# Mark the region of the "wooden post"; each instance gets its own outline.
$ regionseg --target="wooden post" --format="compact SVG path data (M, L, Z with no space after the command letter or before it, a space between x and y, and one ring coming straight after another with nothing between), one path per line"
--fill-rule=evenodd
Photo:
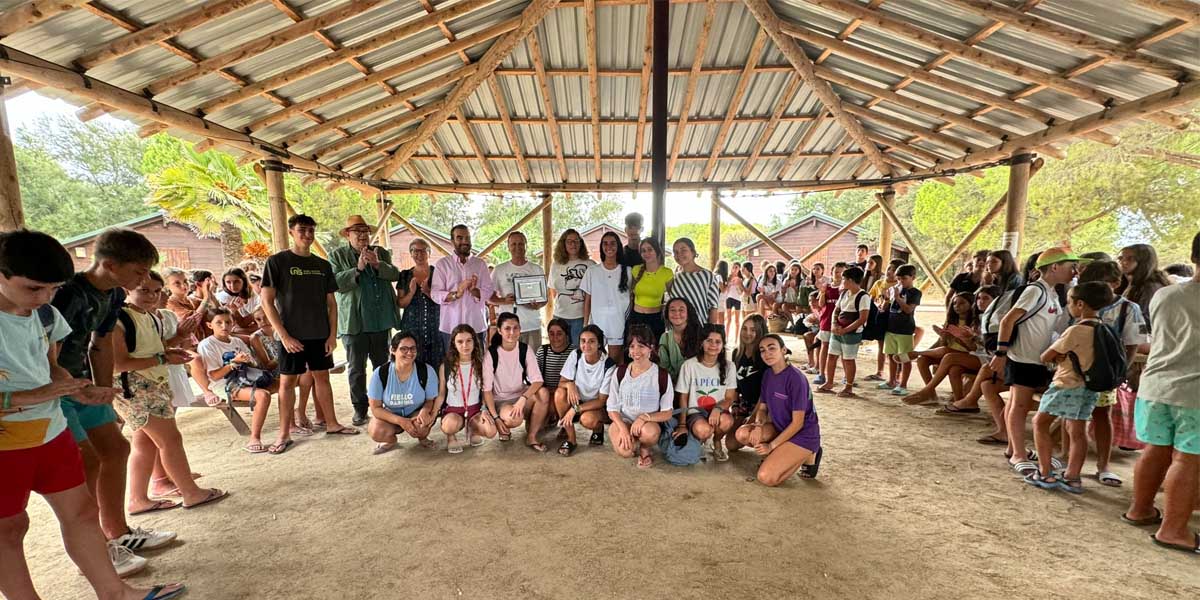
M879 204L872 204L854 219L820 243L799 259L802 264L815 256L835 241L854 228L879 209ZM886 223L886 218L883 217Z
M4 99L4 95L7 79L0 79L0 231L10 231L24 227L24 217L11 134L8 123Z
M543 270L548 279L553 262L553 232L552 195L548 193L543 193L541 205L543 248ZM546 323L552 317L554 309L553 300L549 298L544 308Z
M289 217L283 177L284 167L280 160L268 159L261 163L265 182L267 187L271 221L272 248L274 252L283 251L289 247L287 222Z
M508 236L513 232L518 230L534 218L541 212L544 217L544 211L554 199L550 193L544 193L540 196L541 202L484 248L476 255L481 258L485 257L501 244L506 243ZM544 241L547 249L553 244L549 241Z
M909 234L895 213L892 204L885 201L886 194L877 194L876 197L884 216L900 234L913 253L917 263L926 273L930 273L934 272L913 238ZM943 296L947 293L947 289L942 281L938 278L933 278L933 282Z
M392 249L391 244L389 230L390 214L392 211L392 203L385 193L379 192L377 199L378 211L377 234L379 246L390 251Z
M1034 157L1026 148L1019 148L1013 151L1010 167L1008 197L1006 212L1005 232L1002 236L1001 243L1002 248L1010 251L1020 263L1020 253L1026 214L1028 183L1031 172L1031 165Z
M746 220L737 213L729 208L719 197L714 195L712 199L713 203L718 206L733 217L742 224L754 235L782 256L787 262L795 258L785 250L755 226Z
M877 251L882 258L882 266L885 270L892 257L893 233L893 228L891 223L885 214L881 214L880 234ZM892 187L887 187L877 197L881 206L891 209L894 205L895 192Z
M668 175L667 171L668 153L667 141L669 112L668 95L668 87L670 16L669 0L653 0L653 37L651 113L652 124L651 155L652 203L651 218L653 226L650 237L654 238L661 245L665 245L665 197Z
M721 215L721 207L713 200L710 209L710 231L709 258L710 268L715 270L720 257ZM717 198L721 195L721 191L717 189L710 192L710 200Z

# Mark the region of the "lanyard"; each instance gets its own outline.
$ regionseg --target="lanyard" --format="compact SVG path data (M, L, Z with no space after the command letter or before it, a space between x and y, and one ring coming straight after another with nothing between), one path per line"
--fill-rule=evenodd
M470 387L472 379L473 369L473 364L470 364L466 380L465 382L464 382L460 366L457 372L458 378L460 385L460 392L462 399L464 409L468 407L468 399Z

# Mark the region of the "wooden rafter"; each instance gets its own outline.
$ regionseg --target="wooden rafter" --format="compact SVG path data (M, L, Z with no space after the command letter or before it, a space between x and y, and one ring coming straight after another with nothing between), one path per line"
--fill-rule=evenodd
M637 125L635 133L635 159L632 180L641 182L641 172L644 141L644 133L651 91L650 84L650 77L652 64L653 36L653 0L645 0L646 23L644 35L643 60L641 69L639 73L640 80Z
M1179 20L1194 23L1200 20L1200 7L1193 2L1185 0L1131 0L1135 3L1143 7L1172 17Z
M831 118L826 115L822 115L812 122L806 128L792 151L781 165L776 177L777 180L783 180L786 174L791 171L796 161L800 159L805 153L806 149L818 130L823 124L824 118Z
M962 153L975 151L980 149L974 145L944 134L940 134L904 119L892 117L878 110L870 110L854 104L846 103L845 110L863 120L870 120L896 130L903 131L913 135L918 136L938 145L954 149Z
M790 105L801 85L802 81L798 75L792 74L774 107L770 118L760 134L749 157L744 164L739 174L739 179L744 180L748 179L761 155L763 150L782 119L788 105Z
M630 117L606 117L599 120L601 126L636 126L638 119ZM800 123L811 122L818 117L814 114L781 115L779 123ZM725 117L692 117L687 121L693 125L722 125L725 121ZM760 124L769 123L769 116L740 116L732 120L734 124ZM546 120L540 117L510 117L510 121L516 125L531 125L536 126L545 125ZM591 123L590 117L560 117L555 118L559 125L587 125ZM478 117L471 117L472 122L479 124L502 125L502 119L495 117ZM668 123L678 123L678 118L668 119Z
M470 76L460 81L448 95L444 104L439 111L421 124L414 139L397 150L396 155L389 159L377 173L378 178L385 179L390 176L413 155L419 146L428 140L462 102L486 79L521 40L527 37L546 14L556 6L559 0L532 0L522 13L520 23L516 29L496 41L480 59L478 70Z
M530 55L537 74L535 78L542 101L546 127L549 132L555 155L558 159L559 175L560 181L567 181L568 173L563 153L563 147L561 137L561 130L557 118L553 99L547 78L544 74L544 62L536 31L527 38Z
M706 8L704 19L698 37L698 41L686 87L678 123L675 128L672 145L666 171L668 181L673 180L677 158L686 137L686 129L690 115L696 89L699 83L700 73L710 37L716 9L715 2L710 0L705 4Z
M891 168L879 150L867 136L862 124L845 110L840 99L825 80L819 78L815 72L815 66L795 40L784 34L781 28L782 22L766 0L745 0L746 5L759 23L767 32L776 46L796 69L804 81L814 92L839 124L864 151L867 157L877 170L885 176L891 174Z
M828 157L816 173L814 177L815 180L822 180L844 154L853 141L847 134L841 142Z
M510 146L514 153L514 157L517 163L517 167L523 181L531 182L531 176L520 141L509 113L508 104L505 100L503 91L495 77L490 77L488 81L489 87L498 110L503 127Z
M460 106L456 109L454 114L459 122L459 126L463 129L466 138L470 147L478 161L480 166L489 182L495 182L495 177L490 165L484 152L475 135Z
M330 155L337 153L371 139L404 127L415 121L433 114L440 108L440 102L435 102L415 110L403 113L361 130L347 137L312 151L311 154L318 156L323 160Z
M586 45L591 123L592 151L594 158L593 168L595 181L602 181L602 166L600 157L602 153L601 138L599 81L598 74L596 34L596 13L595 0L585 0L585 23Z
M698 154L696 155L680 155L677 159L681 162L706 162L710 159L708 154ZM635 155L603 155L602 160L612 162L631 162L635 160ZM828 152L807 152L798 154L798 159L811 159L822 158L827 159L833 155ZM523 154L524 160L549 162L557 161L557 157L553 155L535 155ZM446 160L459 161L475 161L479 159L473 154L445 155ZM485 157L490 161L515 161L518 157L511 154L492 154ZM564 156L564 160L570 163L589 163L594 159L590 156ZM747 159L749 155L741 154L719 155L718 161L734 161ZM760 155L762 159L780 159L790 157L793 153L765 153ZM416 154L409 161L429 161L438 160L437 156L422 154ZM845 150L839 156L848 157L860 157L864 154L858 150Z
M102 45L86 52L74 62L85 70L89 70L99 65L126 55L140 49L171 38L181 33L256 3L262 0L213 0L148 26L128 33Z
M2 38L35 25L58 14L74 9L83 4L88 0L33 0L10 9L0 14L0 38Z
M725 143L742 103L746 91L755 71L757 63L767 40L765 32L760 28L753 42L743 70L735 87L729 106L714 143L710 158L704 169L702 176L702 180L710 180L716 164L716 158L724 149Z

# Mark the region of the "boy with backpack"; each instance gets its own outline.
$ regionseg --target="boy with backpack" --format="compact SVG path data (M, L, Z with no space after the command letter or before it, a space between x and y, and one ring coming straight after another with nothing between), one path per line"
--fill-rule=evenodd
M1098 311L1112 303L1113 293L1107 285L1099 282L1090 282L1077 285L1069 291L1068 310L1077 321L1044 351L1040 358L1042 362L1057 365L1050 386L1042 396L1038 411L1033 420L1035 445L1038 456L1038 470L1025 477L1025 482L1045 489L1060 489L1077 494L1083 492L1080 475L1088 449L1086 425L1096 406L1099 394L1097 387L1107 387L1107 382L1093 381L1096 370L1114 369L1113 361L1118 361L1123 376L1124 355L1109 356L1107 350L1122 352L1114 332L1098 319ZM1055 418L1062 418L1069 438L1068 461L1065 471L1056 474L1052 469L1053 439L1050 429Z
M836 395L845 398L856 397L853 388L856 371L856 359L863 336L864 327L867 323L873 306L870 295L860 287L865 272L855 265L843 273L842 290L836 304L835 316L831 328L832 336L830 341L827 362L825 366L825 384L816 389L819 393L832 393L834 376L838 359L842 361L845 378L844 388Z
M1000 322L995 355L989 364L993 373L1003 373L1005 383L1011 387L1010 400L1006 415L1008 450L1006 454L1013 469L1024 477L1039 469L1033 455L1028 453L1025 441L1026 419L1031 409L1035 391L1046 388L1051 383L1051 373L1042 362L1042 354L1051 344L1054 334L1066 328L1067 316L1059 302L1055 286L1069 283L1076 275L1076 266L1082 260L1064 248L1052 248L1040 253L1035 265L1041 276L1037 280L1014 290L1010 308Z
M5 342L0 357L0 441L0 558L0 596L13 599L39 598L31 580L23 550L23 540L30 523L26 508L31 491L41 494L59 519L65 548L99 598L146 598L160 600L177 596L184 590L180 584L138 590L122 582L115 567L144 568L145 559L121 561L117 557L132 556L128 549L107 543L97 519L97 503L86 485L84 464L61 407L63 396L70 394L86 406L99 406L111 401L113 390L95 387L90 379L71 375L56 364L60 345L72 329L57 309L47 304L60 285L72 277L73 263L69 253L50 235L21 229L0 234L0 338Z
M889 289L885 297L889 300L889 312L883 350L889 356L889 373L888 380L879 384L878 389L890 389L893 395L903 396L908 394L907 385L912 370L912 355L915 345L914 336L917 328L914 314L922 299L922 291L913 286L917 268L909 263L896 268L897 284Z

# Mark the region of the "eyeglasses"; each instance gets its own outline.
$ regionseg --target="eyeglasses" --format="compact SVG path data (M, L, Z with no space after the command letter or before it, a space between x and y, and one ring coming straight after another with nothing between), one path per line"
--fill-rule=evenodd
M424 248L410 248L409 252L411 253L409 254L428 254L428 250Z
M369 235L372 231L368 228L364 228L360 227L358 228L353 228L347 231L353 234L358 235Z
M404 354L414 354L417 352L417 348L414 346L398 346L398 351Z

